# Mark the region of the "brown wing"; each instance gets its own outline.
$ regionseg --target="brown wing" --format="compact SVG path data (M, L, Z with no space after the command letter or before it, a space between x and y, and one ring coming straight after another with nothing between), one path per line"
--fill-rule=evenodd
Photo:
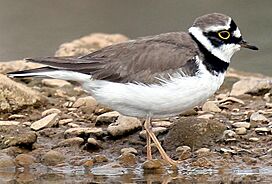
M74 57L55 57L32 59L28 59L31 61L37 62L52 66L56 68L91 74L94 79L111 81L116 82L135 82L152 83L158 81L157 77L162 77L166 78L179 69L186 75L194 75L196 71L194 66L196 65L194 58L198 53L198 49L195 43L187 33L177 32L179 33L168 33L155 36L141 38L137 40L134 40L109 46L97 51L81 57L76 58Z

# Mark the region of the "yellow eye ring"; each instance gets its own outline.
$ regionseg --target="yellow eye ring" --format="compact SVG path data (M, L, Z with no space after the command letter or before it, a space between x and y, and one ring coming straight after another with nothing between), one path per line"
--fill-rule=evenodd
M225 31L222 31L218 32L218 36L222 39L226 40L229 39L230 35L229 31L223 30Z

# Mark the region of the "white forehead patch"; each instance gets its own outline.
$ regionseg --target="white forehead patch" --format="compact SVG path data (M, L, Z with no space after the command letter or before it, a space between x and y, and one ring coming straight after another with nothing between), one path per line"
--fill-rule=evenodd
M238 38L242 37L241 36L241 33L238 27L237 28L233 33L234 36Z
M207 32L211 32L210 31L216 32L222 30L228 30L230 27L231 22L231 18L229 18L229 19L226 24L227 25L221 26L223 25L217 25L216 27L216 25L208 27L203 31Z

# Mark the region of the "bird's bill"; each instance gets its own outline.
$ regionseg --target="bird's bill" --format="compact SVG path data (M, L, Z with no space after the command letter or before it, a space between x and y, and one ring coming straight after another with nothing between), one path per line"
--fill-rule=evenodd
M250 49L254 50L258 50L258 47L255 46L248 43L247 41L243 40L239 43L241 47Z

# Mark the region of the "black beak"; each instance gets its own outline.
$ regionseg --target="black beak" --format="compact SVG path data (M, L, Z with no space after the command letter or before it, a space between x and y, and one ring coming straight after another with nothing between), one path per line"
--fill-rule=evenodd
M258 50L258 47L255 46L248 43L247 41L243 40L238 43L242 46L241 47L250 49L254 50Z

